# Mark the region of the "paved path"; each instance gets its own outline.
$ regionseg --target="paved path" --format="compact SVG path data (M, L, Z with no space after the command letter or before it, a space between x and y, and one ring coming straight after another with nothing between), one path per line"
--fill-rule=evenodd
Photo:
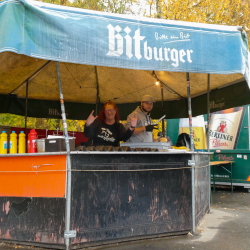
M210 250L250 250L250 193L246 193L244 189L238 189L233 192L221 189L215 193L212 193L212 199L211 212L205 216L198 228L196 230L196 236L187 235L181 236L160 238L149 240L145 240L116 244L91 249L108 250L171 250L191 250L195 249ZM31 247L26 247L1 243L0 244L0 250L11 250L15 249L28 250L34 249L37 250L41 250L41 248Z

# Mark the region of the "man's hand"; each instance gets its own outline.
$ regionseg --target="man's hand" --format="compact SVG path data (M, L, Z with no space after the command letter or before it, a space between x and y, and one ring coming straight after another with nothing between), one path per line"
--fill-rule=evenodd
M86 125L88 126L92 124L94 121L94 120L98 118L98 116L94 117L93 115L94 111L94 109L89 116L86 121Z
M157 125L149 125L145 126L147 132L151 132L154 130L152 129L157 129Z
M137 115L135 112L134 118L131 118L130 114L128 117L130 118L131 124L132 127L136 127L137 121Z

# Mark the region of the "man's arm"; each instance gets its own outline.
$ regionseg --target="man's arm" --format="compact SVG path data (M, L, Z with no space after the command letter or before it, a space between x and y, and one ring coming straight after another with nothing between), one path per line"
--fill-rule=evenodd
M154 130L152 129L157 129L157 125L155 125L151 124L153 125L149 125L141 127L136 127L134 131L133 135L136 135L140 133L147 132L151 132ZM127 120L126 128L129 128L131 126L131 122L129 117L128 115ZM130 116L133 118L134 117L134 113L133 112Z
M146 128L144 127L136 127L134 131L133 135L138 135L136 134L142 133L146 131ZM128 129L131 125L131 121L129 117L130 116L127 117L127 121L126 128ZM136 114L133 113L129 115L133 118L134 118L134 115Z
M135 127L134 134L135 135L136 135L140 133L142 133L146 131L145 127L137 127L136 129Z

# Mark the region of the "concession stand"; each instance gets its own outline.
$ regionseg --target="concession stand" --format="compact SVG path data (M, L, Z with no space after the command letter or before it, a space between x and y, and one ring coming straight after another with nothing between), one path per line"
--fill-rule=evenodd
M119 242L163 235L175 235L193 232L205 214L210 208L210 183L209 152L198 152L193 149L191 95L195 98L200 98L208 92L196 105L206 107L209 90L241 82L244 77L249 83L249 53L246 35L241 27L233 27L134 17L72 8L31 1L8 0L0 2L0 77L0 112L18 114L33 117L46 117L57 118L62 116L64 129L66 151L0 155L0 201L2 208L0 212L0 240L60 249L73 249L118 241ZM70 151L66 119L86 119L92 110L99 110L101 103L111 100L117 102L121 119L125 119L136 107L144 94L151 94L157 102L154 105L153 118L160 118L164 112L166 118L189 117L191 140L191 150L160 149L147 147L136 148L126 147L81 147L80 150ZM156 79L160 83L160 87L155 84Z

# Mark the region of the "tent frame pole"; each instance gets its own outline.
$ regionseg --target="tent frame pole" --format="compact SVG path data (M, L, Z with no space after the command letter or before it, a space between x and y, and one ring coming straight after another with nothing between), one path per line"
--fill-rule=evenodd
M71 231L70 230L70 223L71 203L71 163L70 152L69 139L68 135L66 118L64 101L63 97L61 81L60 74L59 64L60 63L56 62L56 66L57 74L60 99L62 116L64 133L66 146L67 155L66 158L66 169L67 167L66 176L66 196L65 217L65 229L64 236L65 240L66 250L67 250L71 249L69 248L70 238L76 237L75 236L75 230Z
M97 92L96 101L96 109L95 114L97 117L98 113L98 110L100 102L100 97L99 88L99 84L98 75L97 66L95 66L96 80L97 87L96 88Z
M28 81L29 81L29 82L33 80L33 78L37 76L37 74L39 74L42 70L44 68L51 62L50 60L45 63L45 64L32 74L19 85L7 95L10 95L15 93L15 91L16 91L21 87Z
M210 150L209 136L210 122L210 74L208 74L207 81L207 130L206 128L207 132L207 151L209 154ZM211 192L211 174L210 163L209 166L209 208L208 213L210 213L210 205L212 201Z
M248 146L250 151L250 121L249 123L250 115L250 109L248 104L248 141L249 145Z
M160 80L157 76L155 71L154 70L152 74L147 71L146 72L150 74L150 76L154 77L157 81L161 83L163 86L164 87L170 92L174 93L175 94L181 99L187 99L181 95L173 89L170 87L165 83Z
M187 85L188 103L188 110L189 122L190 136L191 148L191 152L194 153L194 147L193 134L192 121L192 117L191 100L190 81L189 77L189 73L186 73ZM195 186L194 182L195 176L195 167L194 154L192 154L191 162L190 165L192 166L191 170L192 194L192 230L193 236L195 233Z
M162 115L164 115L165 114L164 101L163 86L162 82L161 85L161 90L162 104ZM162 131L163 137L166 137L165 124L165 119L162 119Z
M26 134L27 127L27 123L28 109L28 91L29 81L27 78L26 83L26 96L25 100L26 98L25 103L25 136Z

